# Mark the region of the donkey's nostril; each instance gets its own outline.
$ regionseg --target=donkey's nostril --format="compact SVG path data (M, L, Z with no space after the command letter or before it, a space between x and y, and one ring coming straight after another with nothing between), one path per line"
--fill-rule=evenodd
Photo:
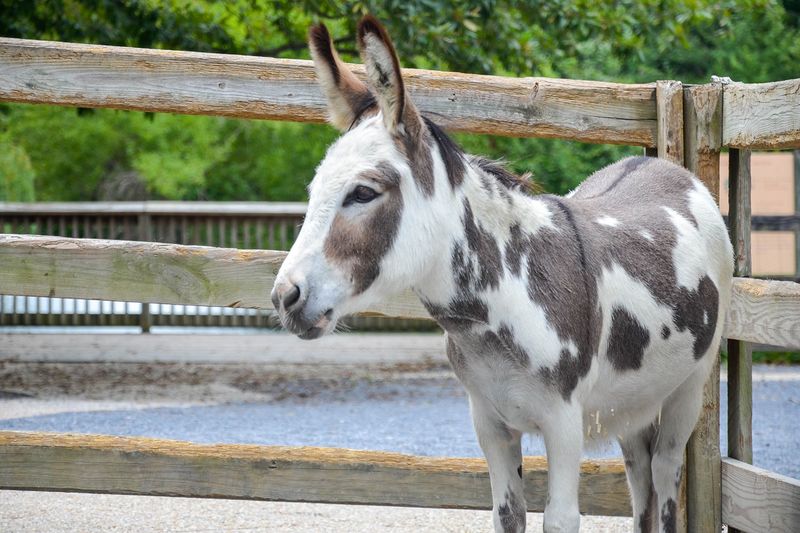
M301 292L299 286L295 285L291 285L293 286L283 294L282 298L282 302L284 309L288 310L300 300Z

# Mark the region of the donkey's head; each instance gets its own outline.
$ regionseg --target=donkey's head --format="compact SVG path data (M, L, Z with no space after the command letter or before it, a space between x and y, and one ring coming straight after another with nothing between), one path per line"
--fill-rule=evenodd
M435 145L448 142L440 131L423 119L406 94L396 53L384 28L369 15L358 26L358 43L367 74L367 84L360 81L339 58L324 24L312 27L309 34L310 47L319 81L328 101L330 122L345 133L329 149L309 187L309 206L302 230L278 274L272 294L272 300L285 327L302 338L312 339L332 331L340 317L365 309L369 304L409 286L429 268L426 258L434 251L436 233L431 202L435 190L434 176L446 173L454 164L463 165L460 154L457 161L444 163Z

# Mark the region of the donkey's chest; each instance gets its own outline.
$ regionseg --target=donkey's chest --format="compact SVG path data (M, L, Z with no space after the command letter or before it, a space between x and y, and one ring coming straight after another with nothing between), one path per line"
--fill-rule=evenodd
M536 432L544 414L543 408L559 398L558 392L545 383L538 368L532 363L521 346L515 345L501 333L465 334L461 332L447 335L447 356L457 376L467 390L472 401L479 401L493 411L495 415L507 425L520 431Z

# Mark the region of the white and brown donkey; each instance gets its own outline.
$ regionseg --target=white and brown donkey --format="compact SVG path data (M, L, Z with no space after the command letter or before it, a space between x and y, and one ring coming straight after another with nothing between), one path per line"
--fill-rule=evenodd
M278 274L272 298L284 326L302 338L312 339L333 331L338 319L411 287L447 334L447 354L454 371L467 389L476 433L490 469L495 530L503 532L524 531L526 516L521 465L521 434L534 431L543 435L549 461L548 498L543 524L546 532L577 532L579 528L578 484L582 449L588 441L613 437L620 441L631 491L636 532L675 531L677 492L685 445L700 413L702 389L714 362L729 301L732 272L732 252L723 220L708 190L685 169L657 158L631 157L596 172L568 196L531 195L523 181L492 161L464 154L436 125L418 112L405 91L397 56L386 31L369 16L359 24L358 43L366 67L368 86L357 79L339 59L323 24L310 29L310 46L320 83L329 103L331 122L346 133L329 149L309 188L310 200L303 228Z

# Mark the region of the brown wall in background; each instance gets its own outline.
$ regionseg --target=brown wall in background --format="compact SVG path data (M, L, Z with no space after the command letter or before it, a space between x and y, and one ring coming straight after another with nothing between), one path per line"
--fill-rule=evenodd
M766 152L752 154L751 163L752 185L752 215L794 215L799 206L795 206L797 194L796 187L794 154L790 152ZM785 231L753 231L752 236L752 266L754 275L795 275L798 269L796 263L796 240L793 232ZM720 165L720 206L724 215L728 213L728 153L722 153Z

